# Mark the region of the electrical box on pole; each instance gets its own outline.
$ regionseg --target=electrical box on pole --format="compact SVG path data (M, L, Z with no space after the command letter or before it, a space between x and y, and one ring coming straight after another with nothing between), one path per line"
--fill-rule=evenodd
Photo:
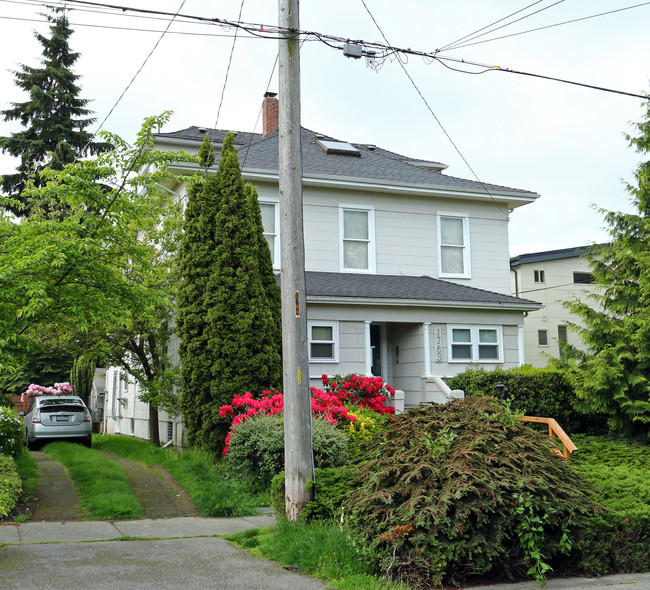
M308 356L302 189L303 168L302 163L300 110L300 63L299 40L293 32L299 30L299 0L279 0L279 25L284 35L279 43L279 170L281 261L282 319L283 373L285 444L285 498L287 518L294 523L301 511L311 498L311 490L306 487L314 476Z

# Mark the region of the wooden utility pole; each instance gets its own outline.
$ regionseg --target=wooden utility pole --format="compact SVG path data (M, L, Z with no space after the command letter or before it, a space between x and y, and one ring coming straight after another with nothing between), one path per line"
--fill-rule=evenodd
M299 0L279 0L279 26L286 32L279 42L279 167L281 259L283 374L285 442L285 497L287 518L294 523L300 512L312 497L306 486L313 477L312 433L307 344L307 328L303 221L302 180L303 169L301 148L299 39L290 32L299 29Z

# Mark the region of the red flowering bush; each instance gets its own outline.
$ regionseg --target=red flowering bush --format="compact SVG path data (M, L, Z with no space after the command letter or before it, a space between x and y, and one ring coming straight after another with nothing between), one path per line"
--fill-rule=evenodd
M243 422L256 415L275 415L284 411L284 395L277 390L265 390L261 399L255 399L250 392L240 395L235 395L231 403L220 407L219 415L223 418L233 415L230 430L225 440L224 457L227 453L234 428ZM353 416L348 414L348 410L337 395L311 387L311 401L312 415L316 418L320 418L334 426L338 426L340 421L353 421L357 419Z
M395 409L384 405L388 397L395 394L395 390L380 377L369 377L353 374L345 376L338 375L329 379L326 374L321 377L327 392L337 397L343 403L356 405L363 408L368 408L380 414L394 414Z

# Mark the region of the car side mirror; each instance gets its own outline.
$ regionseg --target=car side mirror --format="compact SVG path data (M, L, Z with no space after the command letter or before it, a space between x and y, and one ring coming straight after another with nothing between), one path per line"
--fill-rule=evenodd
M21 417L26 415L25 411L21 410L19 410L18 413L19 417L20 415Z

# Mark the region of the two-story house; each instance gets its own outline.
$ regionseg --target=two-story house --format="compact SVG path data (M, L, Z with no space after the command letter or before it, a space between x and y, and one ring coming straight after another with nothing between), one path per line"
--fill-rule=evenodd
M510 295L508 220L510 210L536 200L537 193L453 177L444 173L445 164L406 157L374 145L350 143L303 128L301 134L303 162L303 203L310 374L311 385L320 386L322 375L357 373L380 376L403 393L406 409L427 401L445 401L449 393L441 378L465 370L469 365L489 368L519 366L523 357L523 314L540 308L535 302ZM237 133L236 140L243 178L257 186L265 233L277 272L281 275L279 223L277 98L267 95L264 102L264 134ZM127 400L133 387L117 369L108 369L107 429L138 434L138 403ZM158 148L180 148L196 154L207 130L199 126L156 135ZM217 156L225 130L212 134ZM190 174L198 168L182 163L177 171ZM183 198L185 185L169 187ZM170 436L176 440L175 425L169 420ZM141 417L146 421L146 412L142 404Z
M576 331L569 329L572 324L581 325L580 319L563 305L576 298L591 305L597 304L588 297L596 288L587 258L583 256L593 251L593 247L585 246L524 254L510 258L511 276L511 291L514 296L529 297L543 304L543 309L527 312L524 321L524 339L525 363L537 367L545 367L550 357L557 357L561 356L560 342L566 342L580 350L586 350L586 346Z

